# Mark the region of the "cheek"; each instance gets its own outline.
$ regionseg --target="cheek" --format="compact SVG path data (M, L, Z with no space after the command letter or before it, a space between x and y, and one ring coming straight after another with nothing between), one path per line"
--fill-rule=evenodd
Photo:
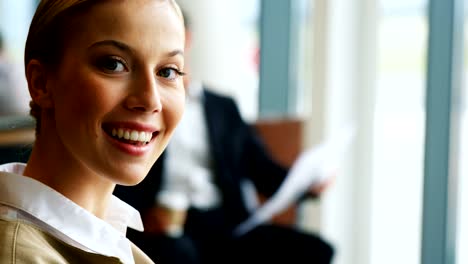
M105 108L113 99L112 89L112 84L105 80L92 75L93 74L82 73L78 74L64 80L58 88L57 95L57 104L61 105L63 108L67 108L73 111L80 112L93 112L100 108Z
M94 129L94 126L99 118L100 118L111 109L111 103L114 99L113 94L108 92L109 88L109 84L101 80L94 78L82 76L77 76L77 77L62 84L56 98L56 106L55 113L59 122L68 124L70 122L76 123L72 127L85 126L85 129Z

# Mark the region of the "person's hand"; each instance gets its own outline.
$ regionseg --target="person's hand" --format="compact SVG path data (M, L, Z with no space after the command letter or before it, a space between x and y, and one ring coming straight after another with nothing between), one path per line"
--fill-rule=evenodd
M316 197L318 197L326 190L332 185L333 185L336 179L337 173L337 171L335 171L331 173L331 176L327 177L328 178L324 181L320 181L322 182L312 184L307 192L309 196Z

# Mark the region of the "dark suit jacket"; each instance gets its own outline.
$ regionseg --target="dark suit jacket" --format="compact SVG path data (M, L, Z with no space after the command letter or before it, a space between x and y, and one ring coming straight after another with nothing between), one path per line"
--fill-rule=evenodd
M229 222L228 226L233 227L248 217L248 211L243 201L241 189L241 180L245 177L250 179L255 185L258 192L268 197L276 191L287 174L287 170L274 161L253 129L243 120L235 103L232 99L204 89L203 104L208 128L207 132L215 170L215 182L220 188L223 200L223 208ZM157 192L159 188L165 159L163 154L154 165L145 179L138 186L128 187L118 186L114 193L125 201L141 211L153 206Z

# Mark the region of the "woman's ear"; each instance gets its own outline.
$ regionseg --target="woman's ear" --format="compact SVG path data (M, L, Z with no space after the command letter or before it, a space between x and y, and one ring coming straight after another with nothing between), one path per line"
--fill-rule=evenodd
M28 84L29 92L33 101L42 108L45 109L53 107L53 101L52 92L48 84L48 80L47 71L46 67L39 61L33 58L28 64L26 70L26 77Z

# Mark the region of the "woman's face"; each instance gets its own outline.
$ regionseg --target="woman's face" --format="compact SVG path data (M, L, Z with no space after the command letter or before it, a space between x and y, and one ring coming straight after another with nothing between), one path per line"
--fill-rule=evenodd
M124 1L103 1L95 5L87 12L76 16L67 30L62 59L56 70L48 80L47 84L51 88L53 101L53 116L59 140L68 156L81 167L102 175L116 183L126 185L140 182L163 151L183 112L184 104L184 96L183 79L180 74L184 66L184 32L183 23L171 4L163 1L145 0L128 0Z

